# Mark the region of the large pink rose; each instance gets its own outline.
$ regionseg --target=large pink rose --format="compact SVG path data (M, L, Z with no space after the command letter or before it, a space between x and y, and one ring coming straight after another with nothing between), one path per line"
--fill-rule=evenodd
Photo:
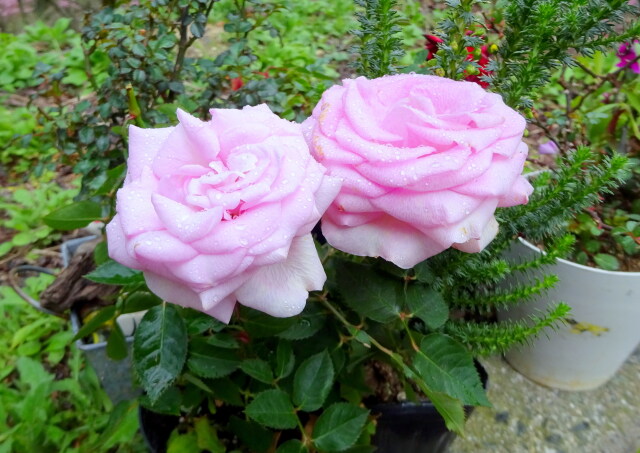
M525 125L523 117L505 105L499 95L486 92L477 84L424 75L396 75L371 80L361 77L327 89L310 118L304 123L305 135L317 160L329 169L330 174L343 180L342 190L322 218L322 231L330 245L349 253L365 256L380 256L403 268L408 268L452 246L467 252L480 252L495 236L498 227L493 215L496 208L526 203L532 187L521 175L528 148L521 140Z
M203 122L182 111L178 111L179 126L159 129L142 129L131 126L127 177L123 187L117 193L117 214L106 228L110 257L126 266L143 271L149 288L165 300L200 310L225 322L229 321L236 301L275 316L284 317L298 314L304 307L309 290L321 290L326 277L318 257L310 232L339 190L339 179L325 176L325 169L311 157L299 125L279 118L264 105L237 110L213 109L211 121Z

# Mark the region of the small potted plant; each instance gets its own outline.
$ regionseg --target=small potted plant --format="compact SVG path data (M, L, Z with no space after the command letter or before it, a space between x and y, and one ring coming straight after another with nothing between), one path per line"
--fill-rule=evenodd
M625 184L597 200L598 204L588 205L565 225L571 235L567 239L576 242L566 259L559 258L546 270L558 276L560 281L546 295L529 304L522 305L501 314L502 319L522 319L545 307L547 300L563 300L572 307L572 313L564 325L522 347L515 348L506 354L507 360L522 374L548 386L569 390L590 390L608 381L640 343L640 331L637 327L640 317L640 223L640 136L637 126L640 110L636 94L640 84L636 69L637 58L630 57L633 43L621 45L617 53L597 54L591 59L581 59L578 67L559 76L560 84L566 87L566 98L561 110L546 105L547 110L538 114L538 123L554 140L541 145L541 153L556 153L561 149L568 149L580 143L590 143L604 150L603 155L594 159L605 159L615 149L627 155L630 161ZM523 240L512 256L517 260L517 255L530 257L541 253L539 248Z

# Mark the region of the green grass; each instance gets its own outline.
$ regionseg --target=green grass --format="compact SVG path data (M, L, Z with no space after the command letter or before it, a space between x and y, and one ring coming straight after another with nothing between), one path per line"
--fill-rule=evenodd
M41 313L30 306L9 287L0 285L0 398L0 453L51 452L146 452L141 439L138 434L137 402L123 403L115 408L102 389L93 370L86 366L82 355L71 342L73 334L67 321ZM35 296L50 283L53 276L29 277L25 282L27 292Z

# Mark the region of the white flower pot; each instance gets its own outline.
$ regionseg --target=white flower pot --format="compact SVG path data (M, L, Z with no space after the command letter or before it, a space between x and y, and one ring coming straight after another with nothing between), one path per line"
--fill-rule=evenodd
M499 313L499 320L515 320L524 319L547 310L549 304L562 301L568 304L572 309L568 317L569 322L555 330L547 329L528 345L511 348L504 357L519 372L532 380L547 386L567 390L590 390L602 385L611 378L640 343L640 272L614 272L584 266L560 259L554 265L546 268L544 274L556 274L560 280L554 288L531 302L515 306ZM520 257L533 257L541 252L538 248L522 239L506 255L515 262ZM521 283L543 274L539 270L516 278Z

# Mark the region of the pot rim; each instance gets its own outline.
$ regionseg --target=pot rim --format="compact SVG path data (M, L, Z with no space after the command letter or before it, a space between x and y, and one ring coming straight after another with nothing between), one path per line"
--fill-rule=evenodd
M610 271L598 268L583 265L570 261L561 258L557 258L557 261L561 263L575 268L600 274L605 275L609 275L626 278L640 278L640 272L616 271ZM535 245L529 242L525 239L521 237L518 237L519 242L526 247L533 251L541 253L546 253Z

